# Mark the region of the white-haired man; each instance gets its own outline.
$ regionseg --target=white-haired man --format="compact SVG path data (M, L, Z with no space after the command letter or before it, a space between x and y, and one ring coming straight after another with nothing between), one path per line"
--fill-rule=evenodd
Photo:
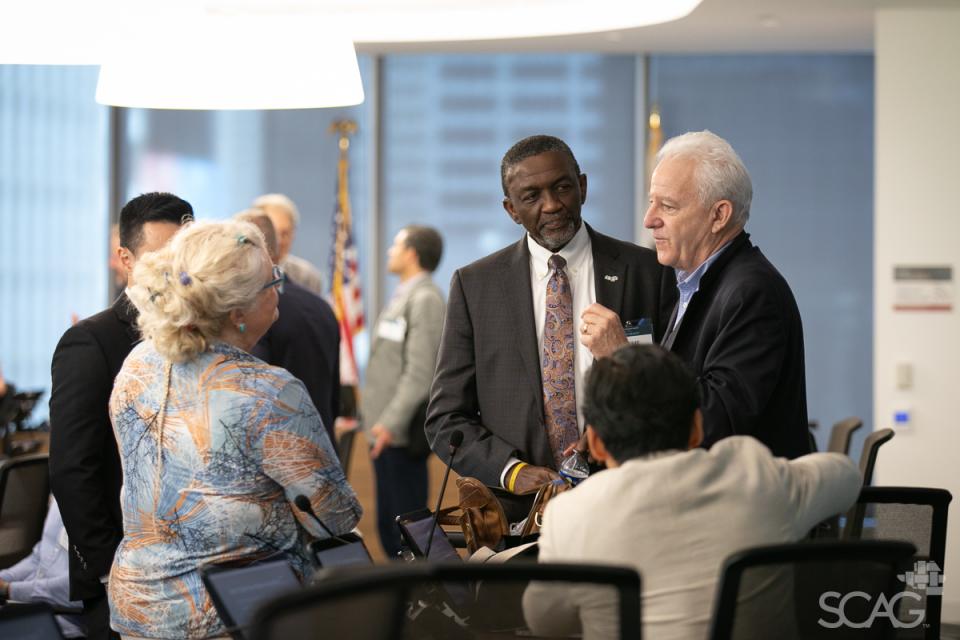
M660 151L652 178L644 226L653 232L659 264L674 268L679 297L661 343L688 363L697 375L703 400L705 447L731 435L752 435L763 443L777 456L796 458L809 452L802 324L796 302L787 282L743 231L749 216L753 185L745 166L727 141L708 131L686 133L669 140ZM625 341L619 324L597 312L585 321L583 343L603 342L608 353Z
M300 216L297 206L288 196L277 193L261 195L252 203L254 208L262 209L268 216L273 224L277 237L279 253L279 265L289 279L306 289L317 295L324 295L324 278L322 272L310 262L290 253L300 221Z

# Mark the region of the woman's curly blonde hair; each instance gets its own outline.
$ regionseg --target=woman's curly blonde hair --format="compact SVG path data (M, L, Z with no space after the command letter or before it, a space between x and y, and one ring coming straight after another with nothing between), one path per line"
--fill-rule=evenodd
M265 264L270 264L262 234L254 224L232 220L191 223L179 231L167 246L140 258L133 272L133 283L128 290L128 295L139 312L138 326L144 338L150 340L161 355L174 362L187 362L206 350L211 342L220 336L233 310L248 309L264 286L263 275Z

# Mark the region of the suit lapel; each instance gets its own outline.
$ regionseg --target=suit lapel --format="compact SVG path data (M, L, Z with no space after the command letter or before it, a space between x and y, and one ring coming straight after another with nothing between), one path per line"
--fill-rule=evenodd
M619 259L619 251L617 247L607 242L604 237L596 233L588 224L587 230L591 240L591 250L593 255L596 302L619 314L623 308L623 304L626 274L626 264ZM620 318L624 321L634 318Z
M542 382L539 361L539 353L530 283L531 279L526 234L501 264L501 288L503 292L504 303L512 316L512 325L516 330L517 346L524 366L525 374L524 379L530 381L540 400L537 404L541 421L543 417L542 394Z
M114 312L118 319L123 325L131 344L137 343L141 338L136 325L136 321L138 317L138 313L135 307L124 291L115 301L112 306Z

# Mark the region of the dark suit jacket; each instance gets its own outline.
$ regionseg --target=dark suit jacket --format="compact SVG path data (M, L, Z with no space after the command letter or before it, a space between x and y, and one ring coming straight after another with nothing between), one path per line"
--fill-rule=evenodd
M59 506L70 543L70 596L72 600L95 598L105 594L99 578L109 572L115 550L123 534L119 496L122 480L120 459L108 411L109 400L114 380L128 354L139 337L135 325L136 311L125 295L121 295L110 308L78 323L65 332L56 348L52 363L52 389L50 403L50 460L51 487Z
M433 451L446 461L451 432L461 430L465 436L453 466L459 474L478 478L487 485L499 486L502 469L512 455L535 466L556 467L544 426L542 383L530 280L529 252L526 235L517 243L456 271L452 278L442 339L426 422L427 437ZM660 318L661 268L653 251L600 234L587 227L592 244L597 302L618 313L622 321L651 317L658 340L667 318Z
M288 279L284 285L284 293L278 297L279 318L253 349L253 355L270 364L284 368L304 383L330 437L331 443L335 443L333 428L334 420L339 414L340 373L339 366L340 331L336 317L331 307L323 299Z
M749 234L741 232L704 274L672 340L668 337L665 345L691 365L700 382L706 447L729 435L751 435L762 441L777 456L794 458L809 452L803 335L800 315L789 285L777 270L749 240Z

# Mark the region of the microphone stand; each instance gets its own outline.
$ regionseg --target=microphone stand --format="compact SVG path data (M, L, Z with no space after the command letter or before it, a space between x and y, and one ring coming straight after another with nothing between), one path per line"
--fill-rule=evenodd
M438 496L435 512L434 511L433 525L430 530L424 555L425 560L429 560L429 554L436 529L438 525L439 518L442 501L448 481L449 476L456 452L462 443L463 437L462 431L457 430L451 434L449 447L450 457L446 467L444 478L441 486L441 490Z

